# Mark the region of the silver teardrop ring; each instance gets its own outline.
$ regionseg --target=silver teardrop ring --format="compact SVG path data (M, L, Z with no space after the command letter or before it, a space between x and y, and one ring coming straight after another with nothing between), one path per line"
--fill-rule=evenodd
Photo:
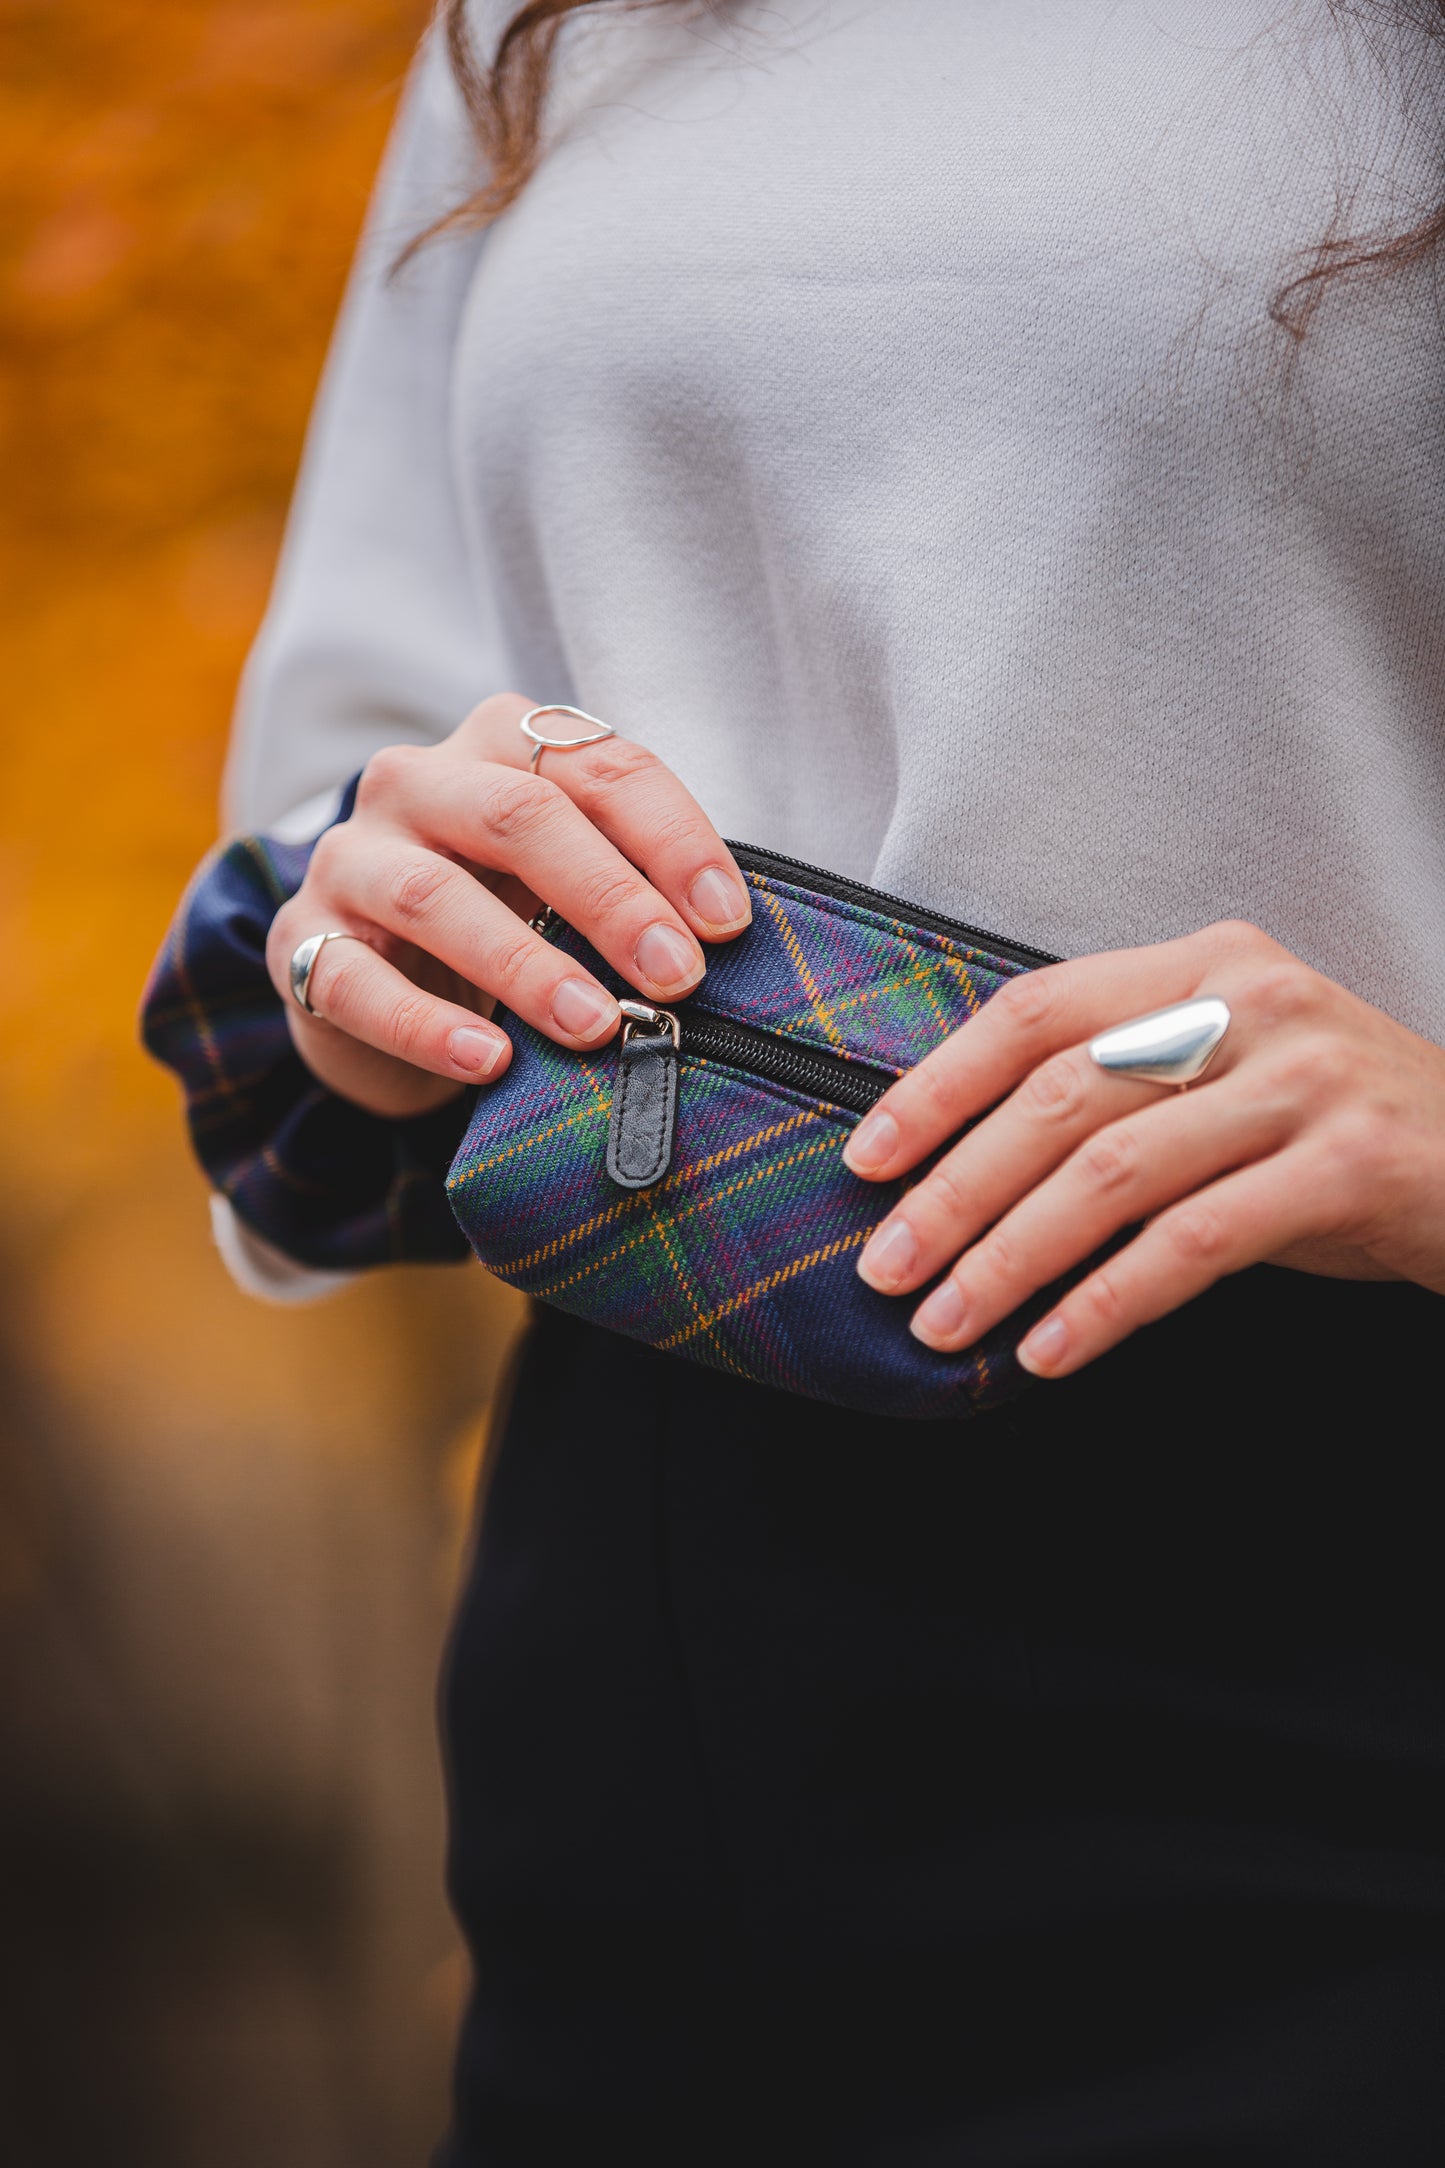
M547 705L534 708L521 718L519 726L522 733L533 745L529 766L535 774L542 753L546 750L575 750L600 742L615 735L614 727L574 707L563 705ZM591 726L586 735L565 737L544 735L533 727L537 719L545 716L564 716Z
M310 1001L310 986L315 967L322 950L329 942L342 939L361 940L362 938L343 929L333 929L307 938L298 945L289 960L288 975L291 992L301 1008L310 1016L320 1015Z
M1089 1042L1088 1053L1097 1066L1113 1075L1140 1079L1182 1089L1201 1078L1228 1031L1232 1014L1223 999L1203 996L1136 1018L1102 1033Z

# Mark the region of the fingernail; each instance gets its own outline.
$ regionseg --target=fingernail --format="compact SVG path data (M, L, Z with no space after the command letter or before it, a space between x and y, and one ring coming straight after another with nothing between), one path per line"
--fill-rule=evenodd
M660 992L667 993L691 986L703 973L703 960L695 944L674 927L660 922L645 929L635 945L634 958L641 976Z
M617 1005L603 990L590 981L578 978L571 978L559 983L551 998L551 1013L554 1021L565 1034L582 1039L598 1037L604 1027L614 1029L618 1019Z
M935 1290L913 1316L910 1328L914 1336L936 1349L946 1350L961 1343L967 1323L968 1309L964 1297L954 1281L948 1278Z
M689 901L693 910L701 920L720 931L728 931L746 924L751 916L748 893L741 883L720 868L708 866L698 875L689 892Z
M497 1035L466 1027L459 1027L451 1033L448 1040L448 1054L454 1065L472 1075L483 1077L491 1073L500 1057L503 1042Z
M1068 1327L1062 1316L1056 1313L1034 1327L1017 1349L1018 1360L1025 1369L1036 1375L1043 1375L1056 1366L1067 1351L1070 1336Z
M892 1114L882 1109L876 1109L867 1115L851 1134L843 1150L844 1163L856 1172L868 1172L888 1164L897 1152L899 1141L898 1125Z
M896 1287L907 1275L917 1259L918 1245L912 1229L906 1221L897 1219L884 1223L874 1234L862 1253L857 1268L859 1275L869 1284L881 1290Z

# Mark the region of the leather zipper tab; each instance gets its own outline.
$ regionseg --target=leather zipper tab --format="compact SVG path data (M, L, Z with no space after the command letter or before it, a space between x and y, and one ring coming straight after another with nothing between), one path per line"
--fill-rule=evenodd
M627 1190L650 1188L667 1173L672 1157L676 1118L679 1024L672 1013L625 999L620 1003L624 1021L608 1136L606 1164L610 1179Z

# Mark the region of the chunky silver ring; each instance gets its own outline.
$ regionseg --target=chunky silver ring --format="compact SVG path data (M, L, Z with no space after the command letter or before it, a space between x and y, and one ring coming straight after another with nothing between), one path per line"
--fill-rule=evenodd
M613 726L574 707L563 705L547 705L534 708L521 718L518 728L533 744L529 765L534 773L544 750L574 750L600 742L616 734ZM537 718L549 715L567 716L593 727L587 735L566 737L548 737L532 727Z
M301 1008L310 1016L318 1016L319 1012L312 1006L309 997L310 984L316 964L322 950L327 943L339 939L362 940L362 937L341 929L334 929L308 938L298 945L290 958L288 973L291 992Z
M1201 997L1133 1019L1090 1040L1087 1050L1094 1063L1109 1073L1184 1088L1202 1076L1230 1028L1231 1013L1225 1001L1216 997Z

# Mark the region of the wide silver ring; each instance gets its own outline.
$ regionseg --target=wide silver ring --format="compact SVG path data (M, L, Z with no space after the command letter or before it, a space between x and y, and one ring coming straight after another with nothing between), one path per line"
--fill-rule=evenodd
M1087 1049L1092 1060L1108 1073L1183 1088L1201 1078L1228 1031L1232 1015L1226 1003L1218 997L1200 997L1133 1019L1091 1039Z
M575 750L600 742L617 734L612 726L574 707L563 705L545 705L534 708L521 718L519 728L533 745L529 766L534 773L544 750ZM566 737L545 735L532 727L538 718L550 715L565 716L591 726L587 735Z
M362 937L341 929L333 929L310 937L300 943L291 956L288 968L290 989L299 1006L310 1016L318 1016L319 1012L312 1006L309 997L310 986L315 967L322 950L328 942L340 939L362 940Z

